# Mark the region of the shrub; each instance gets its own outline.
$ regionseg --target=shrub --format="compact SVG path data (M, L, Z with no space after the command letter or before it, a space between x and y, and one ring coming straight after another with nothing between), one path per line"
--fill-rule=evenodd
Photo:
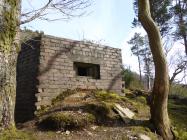
M131 89L144 89L144 87L143 82L142 84L139 80L139 75L137 73L133 72L129 69L124 69L122 73L122 78L124 82L125 80L125 87Z
M128 88L133 80L134 80L133 72L129 69L124 69L122 73L122 78L124 82L125 80L125 87L127 87Z
M140 90L144 89L144 85L138 80L140 79L134 79L129 86L129 89L134 90Z

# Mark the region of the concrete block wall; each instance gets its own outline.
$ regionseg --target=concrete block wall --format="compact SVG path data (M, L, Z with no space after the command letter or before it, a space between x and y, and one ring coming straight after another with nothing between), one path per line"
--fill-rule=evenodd
M68 89L82 88L83 89L101 89L112 90L117 92L121 92L122 81L121 74L121 68L122 64L121 51L120 49L112 48L107 46L103 46L91 43L86 43L79 41L77 41L49 36L43 36L41 40L40 52L39 73L38 78L39 82L38 89L39 92L36 95L37 99L36 106L39 109L43 105L47 105L51 103L51 99L55 97L62 91ZM80 62L87 63L96 64L100 65L100 79L94 79L90 77L77 76L74 68L74 62Z
M41 108L41 106L50 105L51 103L51 99L57 96L61 92L68 89L74 89L78 88L85 89L101 89L110 90L118 92L121 92L122 85L121 70L122 63L121 50L119 49L113 48L106 46L102 46L97 44L89 43L45 35L40 35L30 39L21 45L22 47L18 57L17 66L17 81L16 112L15 116L17 122L23 122L32 119L36 110ZM74 64L74 62L79 62L92 64L96 64L100 66L100 79L95 79L91 77L83 76L77 76Z
M36 110L36 106L35 105L36 99L35 95L37 91L37 86L38 82L37 78L38 72L39 56L40 52L40 42L41 38L39 37L32 37L34 38L29 38L29 40L23 42L21 46L21 50L19 53L17 63L17 80L16 99L15 114L15 118L16 122L23 122L32 119L34 116L34 111Z

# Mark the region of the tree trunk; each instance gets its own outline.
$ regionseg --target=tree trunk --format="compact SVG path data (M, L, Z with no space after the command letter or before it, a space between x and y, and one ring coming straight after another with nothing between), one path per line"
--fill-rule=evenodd
M148 73L146 76L147 81L146 79L147 83L147 89L150 90L150 86L151 88L150 83L150 77Z
M141 67L141 63L139 54L138 53L138 58L139 70L139 76L140 74L139 78L140 84L142 82L142 78Z
M19 46L19 27L18 29L20 14L20 7L21 1L19 0L0 0L1 4L0 11L0 130L6 129L9 128L14 127L14 110L15 106L16 88L16 68L17 54L17 50Z
M0 125L3 129L5 128L14 127L14 108L15 104L16 88L16 56L17 54L12 53L10 54L1 54L1 67L1 77L0 98L1 111L0 112L1 118Z
M185 35L183 35L184 43L185 49L185 53L187 57L187 36Z
M183 1L178 1L176 4L179 6L180 10L179 14L178 12L179 16L179 22L178 27L179 25L179 30L180 34L184 41L185 53L187 57L187 36L186 32L187 28L185 22L185 18L184 20L185 17L185 13L184 15L185 12L184 11L185 3L184 5L185 1L181 2Z
M139 11L139 19L147 33L149 38L149 42L151 50L153 56L153 60L155 65L155 77L151 101L151 120L153 123L156 129L157 133L161 135L162 136L164 140L172 140L173 136L172 132L170 128L170 124L168 114L167 106L169 89L169 81L167 64L166 59L163 52L161 38L160 32L156 25L151 17L150 10L149 0L140 0L138 1Z
M149 59L146 55L145 53L145 60L144 58L145 64L146 74L146 78L147 88L149 91L151 86L150 85L150 66L148 60L149 62L148 58Z

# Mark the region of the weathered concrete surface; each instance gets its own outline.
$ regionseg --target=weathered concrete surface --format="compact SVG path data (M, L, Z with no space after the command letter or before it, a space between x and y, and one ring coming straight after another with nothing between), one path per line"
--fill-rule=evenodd
M26 112L32 115L34 110L39 108L44 105L48 105L51 103L51 99L58 95L58 94L64 90L71 89L81 88L82 89L101 89L112 90L117 92L121 92L122 84L121 71L122 61L121 54L121 50L119 49L109 47L91 43L86 43L82 41L78 41L61 38L45 35L41 35L40 37L27 41L22 47L18 60L18 64L17 68L18 72L17 80L18 84L17 91L17 99L19 102L17 105L17 110L20 112ZM92 64L96 64L100 66L100 79L95 79L91 77L81 76L77 76L75 69L74 62L79 62ZM21 115L18 116L22 117Z

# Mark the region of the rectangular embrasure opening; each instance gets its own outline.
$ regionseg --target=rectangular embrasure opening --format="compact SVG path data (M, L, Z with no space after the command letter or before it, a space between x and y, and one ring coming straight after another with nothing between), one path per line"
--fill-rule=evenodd
M74 70L76 71L76 75L79 76L81 76L90 77L94 79L100 79L100 65L96 64L86 63L78 62L74 62Z

